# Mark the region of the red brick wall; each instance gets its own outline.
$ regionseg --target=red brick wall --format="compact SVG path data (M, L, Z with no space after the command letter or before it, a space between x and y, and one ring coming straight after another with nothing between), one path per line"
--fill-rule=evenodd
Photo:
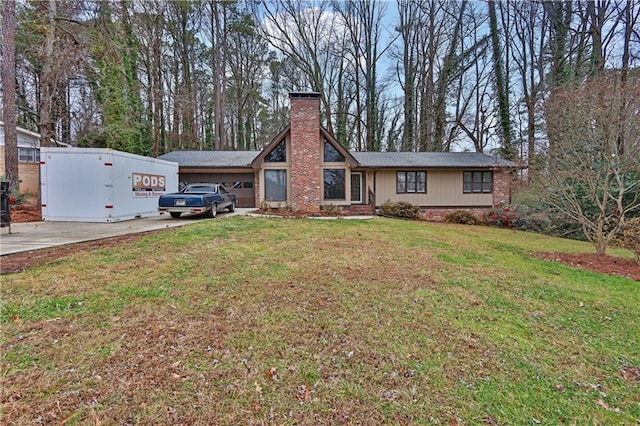
M511 176L508 170L504 169L495 169L493 175L493 206L496 207L501 204L509 205L511 201Z
M291 205L294 210L315 211L319 210L322 187L320 177L321 154L320 133L320 101L319 94L313 93L293 93L290 95L291 109L290 131L291 143L291 172L290 181Z

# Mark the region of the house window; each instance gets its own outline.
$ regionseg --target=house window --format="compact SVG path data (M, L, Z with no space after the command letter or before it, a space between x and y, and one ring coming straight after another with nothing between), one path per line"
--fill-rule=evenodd
M492 191L493 172L489 171L464 171L463 174L463 193L491 193Z
M362 173L351 173L351 203L362 203Z
M402 171L396 173L396 193L426 193L426 171Z
M345 169L324 169L324 200L345 200Z
M284 139L265 157L265 162L286 162L286 144Z
M277 170L264 170L265 182L265 199L268 201L287 201L287 175L286 170L277 169Z
M345 160L344 156L338 152L338 151L332 144L325 140L324 143L324 162L344 162Z
M21 162L31 162L31 163L40 161L40 153L39 149L33 148L22 148L18 147L18 161Z

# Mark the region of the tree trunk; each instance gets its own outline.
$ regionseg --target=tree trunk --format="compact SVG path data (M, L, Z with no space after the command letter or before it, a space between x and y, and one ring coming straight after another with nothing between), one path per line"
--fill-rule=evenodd
M211 21L212 28L211 29L214 40L212 60L213 78L214 125L214 150L220 150L224 149L226 144L225 137L224 120L225 114L224 107L223 94L224 86L223 86L225 67L224 54L224 37L223 22L224 20L217 1L213 0L210 2L211 14L212 14Z
M3 0L3 12L2 37L3 35L2 62L3 111L5 146L5 151L4 155L5 165L4 173L9 181L9 190L19 190L18 161L18 157L16 123L16 96L15 73L15 31L16 27L15 12L15 0Z
M490 33L492 42L494 71L500 122L500 131L502 142L503 154L506 159L514 160L516 156L512 141L512 136L509 106L509 94L508 81L505 80L503 65L501 44L500 43L495 2L488 1L490 24Z
M55 75L53 67L54 58L54 46L56 35L56 30L55 19L57 11L57 0L48 0L46 13L47 17L46 32L45 40L43 48L43 62L42 73L40 77L40 89L41 87L40 101L38 106L39 114L40 147L45 147L51 145L52 130L53 132L51 119L55 86Z

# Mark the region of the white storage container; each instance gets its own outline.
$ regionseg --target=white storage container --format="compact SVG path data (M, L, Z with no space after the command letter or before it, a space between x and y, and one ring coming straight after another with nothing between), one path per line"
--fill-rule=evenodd
M178 191L178 163L102 148L57 148L42 147L40 151L40 159L42 219L46 221L113 222L158 215L158 199L161 194Z

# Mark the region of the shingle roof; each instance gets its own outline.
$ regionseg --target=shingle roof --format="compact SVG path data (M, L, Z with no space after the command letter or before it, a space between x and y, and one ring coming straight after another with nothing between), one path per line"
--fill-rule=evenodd
M350 152L362 167L382 168L401 167L436 167L449 168L472 167L482 168L491 167L517 167L516 163L482 153L470 152Z
M228 168L245 167L251 167L251 163L256 156L261 152L259 151L175 151L159 156L160 159L169 161L176 162L182 167L224 167Z
M358 163L360 167L371 168L393 168L432 167L448 168L475 167L479 168L496 167L517 167L516 163L482 153L468 152L357 152L351 151L350 153ZM174 151L158 157L161 159L178 163L182 167L205 167L238 168L250 167L253 161L262 151Z

